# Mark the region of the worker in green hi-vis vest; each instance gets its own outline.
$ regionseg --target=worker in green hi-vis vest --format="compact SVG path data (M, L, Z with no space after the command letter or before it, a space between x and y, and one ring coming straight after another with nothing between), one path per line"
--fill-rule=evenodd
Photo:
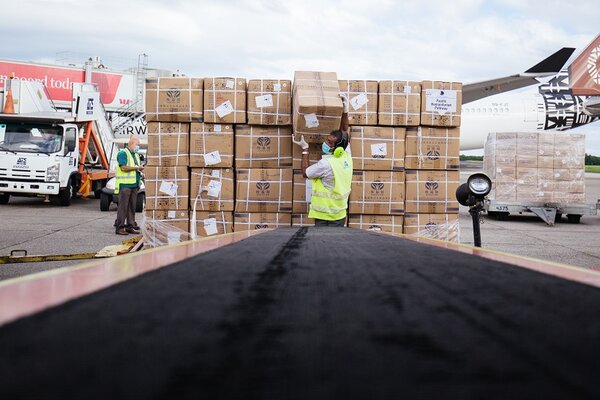
M312 193L308 218L315 218L315 226L345 227L346 223L348 200L351 188L353 165L349 144L348 131L349 127L348 112L348 99L345 94L340 94L343 104L343 112L341 120L340 129L330 133L322 144L322 150L324 155L320 161L309 167L309 146L302 135L300 141L292 140L302 148L302 171L305 178L312 179Z

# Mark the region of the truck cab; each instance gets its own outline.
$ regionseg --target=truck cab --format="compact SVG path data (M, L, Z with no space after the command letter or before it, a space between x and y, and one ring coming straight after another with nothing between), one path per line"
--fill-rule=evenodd
M0 204L6 204L11 196L52 196L57 199L60 205L67 206L79 188L80 182L78 173L79 155L78 140L80 128L67 114L63 117L55 115L15 115L1 114L0 119Z

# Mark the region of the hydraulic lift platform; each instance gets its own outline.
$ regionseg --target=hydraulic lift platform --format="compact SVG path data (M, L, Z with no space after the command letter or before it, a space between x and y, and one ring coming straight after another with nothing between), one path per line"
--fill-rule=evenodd
M418 241L383 234L345 228L291 228L264 232L238 241L223 237L109 259L75 269L0 285L0 315L11 297L39 288L39 279L51 284L57 296L86 285L86 277L95 282L109 275L121 282L95 292L87 287L79 293L90 293L31 315L7 321L0 329L0 398L104 399L108 398L297 399L471 398L504 399L600 398L600 347L597 342L600 337L600 273L518 258L512 265L500 254L438 242ZM193 255L202 244L208 251ZM232 243L221 248L213 243Z

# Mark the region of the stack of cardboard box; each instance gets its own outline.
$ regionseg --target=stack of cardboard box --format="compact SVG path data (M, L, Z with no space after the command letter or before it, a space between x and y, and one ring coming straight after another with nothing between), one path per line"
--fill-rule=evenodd
M484 171L492 179L493 185L489 198L501 202L509 202L525 204L534 203L576 204L585 202L584 168L585 154L585 138L583 134L549 133L528 133L493 133L488 135L484 152Z
M234 219L234 227L236 231L283 227L289 227L291 223L292 203L292 123L291 80L250 80L248 92L249 98L248 107L249 125L236 125L235 134L236 201Z

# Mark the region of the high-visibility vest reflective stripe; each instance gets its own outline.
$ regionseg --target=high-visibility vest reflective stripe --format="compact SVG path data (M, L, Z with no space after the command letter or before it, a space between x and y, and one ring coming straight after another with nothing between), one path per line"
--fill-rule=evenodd
M121 170L121 166L117 164L116 173L115 194L118 194L120 190L120 186L123 184L136 184L137 180L137 171L134 170L125 172ZM127 166L132 167L140 165L140 161L139 157L137 153L135 155L135 159L131 152L127 150L121 150L121 152L125 152L127 156Z
M353 165L352 159L348 153L344 152L340 158L330 157L326 159L331 165L334 176L334 189L329 189L323 185L322 179L318 178L312 180L312 192L309 217L324 220L335 221L346 217L346 212L349 194L351 189Z

